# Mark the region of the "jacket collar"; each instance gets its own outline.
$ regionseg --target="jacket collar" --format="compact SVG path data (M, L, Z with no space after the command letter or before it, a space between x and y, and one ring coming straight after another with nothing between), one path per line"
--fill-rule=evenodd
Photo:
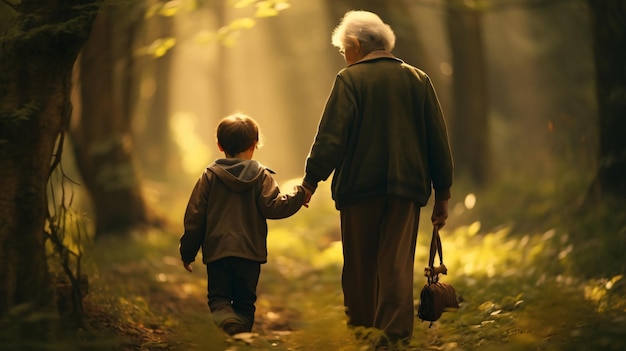
M349 66L357 64L362 62L369 61L381 58L390 58L398 61L403 63L403 61L395 56L389 52L384 50L376 50L371 52L364 57L360 60L350 65Z

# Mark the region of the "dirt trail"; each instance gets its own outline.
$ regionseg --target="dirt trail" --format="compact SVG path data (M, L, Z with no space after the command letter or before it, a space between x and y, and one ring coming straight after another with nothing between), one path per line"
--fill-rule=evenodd
M206 298L206 281L203 264L194 263L194 273L186 272L178 260L172 256L159 256L154 258L142 259L136 262L126 262L107 265L99 274L100 284L106 284L108 293L98 292L97 296L89 295L85 300L86 321L93 331L107 331L124 340L118 349L124 351L189 350L190 348L180 334L184 332L186 338L190 338L188 325L181 321L192 315L201 315L202 320L194 323L200 332L205 328L201 325L206 323L206 330L212 330L216 338L234 342L212 324ZM299 317L299 313L284 306L274 305L270 307L257 304L256 318L253 333L262 337L290 333ZM111 291L122 291L119 297ZM207 336L198 334L198 339ZM259 294L259 299L263 299L263 295Z

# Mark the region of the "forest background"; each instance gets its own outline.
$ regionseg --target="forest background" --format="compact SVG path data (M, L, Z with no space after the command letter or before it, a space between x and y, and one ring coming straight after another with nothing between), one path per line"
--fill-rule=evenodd
M346 10L363 8L378 13L397 33L396 55L427 72L434 82L448 122L456 169L449 224L442 232L449 277L466 300L459 311L447 314L429 330L425 323L416 323L414 347L443 350L503 349L512 350L620 350L624 348L626 213L624 205L624 64L626 10L619 0L599 5L578 0L474 1L207 1L133 2L121 1L79 1L38 7L29 1L0 3L2 42L2 161L2 228L0 338L8 349L179 349L222 350L267 349L358 350L345 327L339 281L342 260L337 215L324 182L310 205L290 219L270 223L270 261L264 268L259 288L258 319L255 333L236 340L221 334L211 323L205 300L206 278L198 264L192 276L183 271L177 255L177 240L182 231L182 217L191 188L205 165L220 155L215 145L215 125L223 116L240 110L260 122L265 144L254 157L275 170L282 189L287 192L300 177L332 79L346 63L330 43L330 33ZM29 179L34 168L47 170L32 183L43 183L43 206L20 206L24 181L6 179ZM420 289L430 231L427 206L421 220L416 266L416 294ZM49 152L20 154L41 141L42 117L59 117L58 132L48 135ZM53 45L63 48L63 65L47 57ZM49 105L43 96L66 96ZM601 76L608 66L614 80ZM45 80L56 73L58 85ZM22 169L17 159L29 161ZM33 120L35 127L22 129Z

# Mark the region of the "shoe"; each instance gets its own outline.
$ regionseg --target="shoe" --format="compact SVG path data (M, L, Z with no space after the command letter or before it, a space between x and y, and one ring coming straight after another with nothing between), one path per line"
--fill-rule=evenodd
M246 327L234 318L230 318L225 320L224 320L221 325L221 329L222 329L229 335L235 335L241 333L247 332Z

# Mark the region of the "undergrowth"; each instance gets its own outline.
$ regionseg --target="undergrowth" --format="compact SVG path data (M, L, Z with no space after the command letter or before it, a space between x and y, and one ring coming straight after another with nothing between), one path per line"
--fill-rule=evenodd
M488 207L489 196L456 190L448 225L441 230L445 261L449 274L441 278L453 285L463 300L458 310L447 312L433 326L416 318L411 346L421 350L562 350L626 350L626 283L623 257L624 217L610 208L598 208L567 220L568 210L553 205L536 203L549 212L536 222L518 226L506 212L519 211L505 206ZM342 261L338 215L326 190L321 186L308 208L285 220L271 221L268 239L269 262L263 266L258 288L256 323L252 334L235 339L218 330L212 321L206 302L206 273L200 261L194 262L194 273L188 273L182 267L178 254L178 232L174 230L142 230L125 237L107 237L85 251L85 266L90 278L90 292L84 302L93 329L102 331L97 335L87 334L82 339L112 350L181 350L226 351L269 350L318 350L363 351L346 325L340 282ZM426 264L431 230L429 204L422 212L415 263L414 304L426 279L421 275ZM532 193L533 202L542 201L540 196ZM593 236L581 234L593 229ZM77 351L91 348L76 346Z

